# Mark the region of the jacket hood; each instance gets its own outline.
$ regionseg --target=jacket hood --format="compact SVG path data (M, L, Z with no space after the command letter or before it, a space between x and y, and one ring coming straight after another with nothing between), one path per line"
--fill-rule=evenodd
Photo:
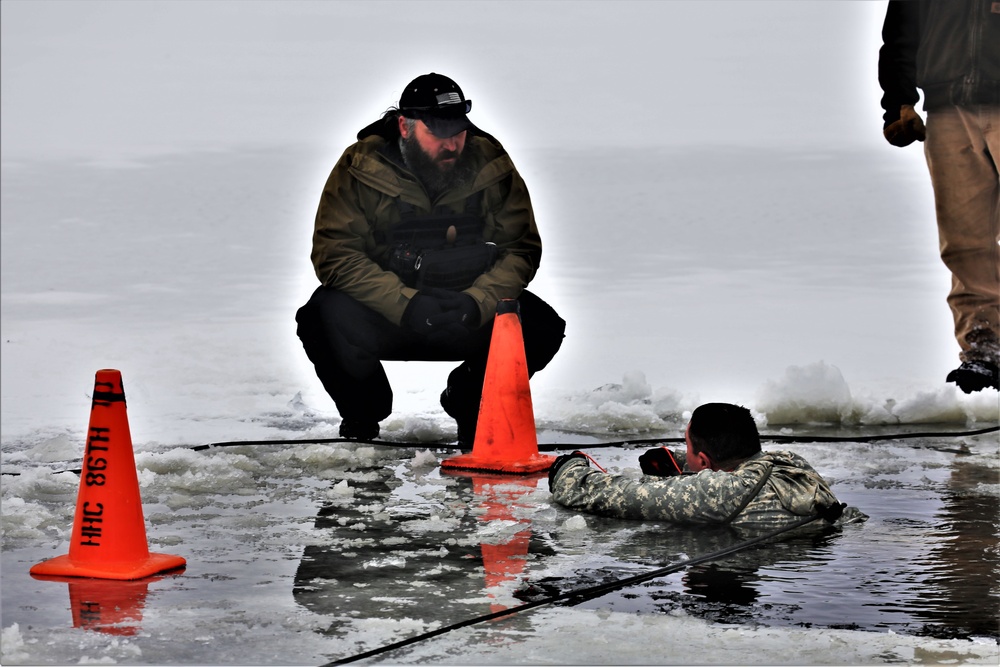
M813 514L821 508L836 504L837 500L825 481L809 464L805 459L794 453L786 451L766 452L762 458L770 462L773 466L771 474L775 482L772 486L782 506L790 512L802 516Z
M357 137L359 141L371 136L380 136L388 142L397 140L400 136L397 119L399 115L398 111L388 111L383 116L362 129L358 132Z

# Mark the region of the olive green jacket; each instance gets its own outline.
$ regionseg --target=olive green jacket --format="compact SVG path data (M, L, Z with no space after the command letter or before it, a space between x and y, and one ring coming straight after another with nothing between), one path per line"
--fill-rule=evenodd
M347 149L333 169L323 190L314 228L312 260L321 284L340 290L399 325L405 308L418 290L405 286L397 275L382 268L382 262L390 251L388 230L402 220L396 197L415 207L415 214L427 214L439 208L458 213L465 210L465 200L478 191L483 191L481 212L485 221L484 240L498 245L498 258L492 269L480 276L466 292L479 304L482 323L492 322L498 300L518 297L538 270L542 249L527 188L503 147L491 136L469 132L464 150L470 154L475 175L470 184L441 193L433 203L419 180L403 166L395 140L376 134L364 137Z
M591 468L584 458L571 459L558 469L550 485L554 500L564 506L592 513L619 518L658 520L682 524L730 524L734 526L777 527L811 515L838 502L825 480L800 456L791 451L760 452L731 471L703 470L697 473L667 477L643 476L638 479L604 473Z

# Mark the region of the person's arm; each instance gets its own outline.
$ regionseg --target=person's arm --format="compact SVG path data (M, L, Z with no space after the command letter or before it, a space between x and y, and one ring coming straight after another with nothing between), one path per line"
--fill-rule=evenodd
M477 278L473 285L465 290L479 305L482 323L492 321L498 302L503 299L516 299L533 278L538 268L542 253L542 242L536 225L532 206L526 185L506 155L493 162L492 167L509 172L487 189L484 204L486 209L485 240L496 244L499 252L498 259L492 268Z
M406 308L417 291L405 286L397 275L384 269L367 254L369 246L374 247L370 222L360 202L360 193L363 187L350 173L352 155L348 149L334 168L323 190L314 228L312 258L317 276L322 284L341 291L381 314L394 324L399 325Z
M883 44L879 51L878 68L878 80L883 93L881 104L884 111L884 133L888 141L897 146L904 146L916 140L923 141L923 122L913 108L919 100L916 78L916 61L920 29L920 12L919 3L914 1L891 0L888 5L882 31Z
M766 464L743 465L738 473L711 471L660 478L646 476L639 480L604 473L590 468L585 458L579 457L567 461L555 472L549 484L554 500L561 505L586 512L619 518L657 520L686 524L715 524L727 522L744 504L750 495L756 492L757 482L770 471Z

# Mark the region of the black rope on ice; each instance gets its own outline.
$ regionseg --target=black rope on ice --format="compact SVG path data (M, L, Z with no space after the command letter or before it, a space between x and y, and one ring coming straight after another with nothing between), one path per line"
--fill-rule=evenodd
M1000 431L1000 425L971 431L921 432L888 434L864 436L774 435L764 434L760 436L763 442L787 443L836 442L868 442L922 438L936 438L973 436ZM318 438L314 439L281 439L234 441L226 441L193 446L193 450L200 451L216 447L311 444L329 444L342 443L365 444L403 448L416 448L458 450L469 450L469 446L432 442L392 441L382 440L365 440L341 438ZM560 451L564 450L609 448L633 445L644 445L670 443L685 443L684 437L631 439L596 443L560 443L538 444L539 451Z
M195 451L201 451L216 447L276 445L313 444L335 444L339 443L352 444L366 444L405 448L452 449L456 450L468 448L461 445L435 442L391 441L342 438L316 438L312 439L278 439L217 442L193 446L190 448Z
M342 438L311 438L307 439L282 439L227 441L188 446L192 451L202 451L219 447L293 445L310 444L366 444L386 447L468 451L469 447L464 445L432 442L365 440ZM981 435L1000 431L1000 425L971 431L925 432L901 433L864 436L775 435L761 434L761 442L790 443L820 443L853 442L857 443L922 438L951 438ZM596 443L551 443L538 445L539 452L610 448L634 445L661 445L665 443L685 443L684 438L678 437L660 438L630 439ZM18 476L22 473L2 471L2 475ZM69 469L60 472L81 473L81 469ZM956 453L965 453L955 450L944 450Z
M613 591L677 572L688 567L719 559L751 547L822 518L826 513L805 517L779 529L727 548L702 556L622 579L560 593L503 610L465 620L368 651L327 663L321 667L345 664L371 657L463 628L564 600L571 600L571 605L599 597Z

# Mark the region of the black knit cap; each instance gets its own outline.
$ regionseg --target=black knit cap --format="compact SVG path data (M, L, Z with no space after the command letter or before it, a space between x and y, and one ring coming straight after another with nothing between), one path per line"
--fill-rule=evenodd
M471 100L466 100L459 85L448 77L435 73L429 73L418 77L409 83L404 90L399 101L399 110L404 117L422 120L434 135L441 138L448 138L468 128L471 124L466 115L471 109Z

